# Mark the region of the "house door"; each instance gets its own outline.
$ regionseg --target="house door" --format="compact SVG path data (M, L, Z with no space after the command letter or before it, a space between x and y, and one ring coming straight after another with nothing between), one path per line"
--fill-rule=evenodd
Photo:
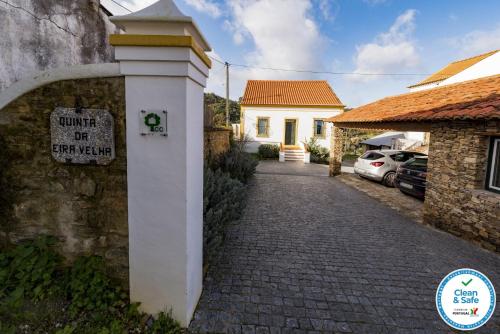
M295 145L296 143L296 120L285 120L285 145Z

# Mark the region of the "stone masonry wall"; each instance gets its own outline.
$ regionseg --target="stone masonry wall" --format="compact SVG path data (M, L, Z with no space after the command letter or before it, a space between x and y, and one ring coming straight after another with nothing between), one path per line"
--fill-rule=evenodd
M426 197L424 207L424 222L476 243L485 248L495 251L500 251L500 194L485 190L485 182L490 135L498 135L500 131L500 120L489 122L464 122L440 123L433 125L431 132Z
M74 80L56 82L34 90L17 99L0 111L0 213L0 240L3 244L14 243L43 234L55 235L59 240L58 250L69 261L80 255L98 254L104 257L113 274L121 279L127 286L128 276L128 239L125 129L125 98L124 77ZM57 107L76 107L106 109L114 116L114 128L116 159L107 166L61 164L51 157L50 114Z
M330 149L329 172L329 176L336 176L341 174L341 167L343 154L344 138L344 130L333 125L331 134L330 145Z
M80 64L90 64L110 62L114 61L114 51L108 42L108 35L120 31L110 21L106 12L100 5L99 0L10 0L0 2L0 92L14 83L37 72L57 68Z
M209 157L216 157L226 152L230 149L230 140L231 130L226 129L210 128L204 128L204 156L206 160Z

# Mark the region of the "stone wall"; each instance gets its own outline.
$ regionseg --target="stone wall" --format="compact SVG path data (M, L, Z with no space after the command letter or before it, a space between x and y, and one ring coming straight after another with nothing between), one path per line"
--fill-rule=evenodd
M36 89L20 97L0 111L0 185L2 189L0 199L0 240L4 243L14 243L43 234L55 235L59 240L58 250L70 261L80 254L98 254L105 258L114 275L120 278L126 283L128 279L127 181L126 176L125 117L125 90L123 77L73 80L56 82ZM57 107L106 109L114 116L114 128L116 159L106 166L65 164L56 162L51 155L50 114Z
M36 72L54 68L64 67L79 64L89 64L109 62L113 61L113 49L108 42L108 35L119 31L109 20L107 13L99 4L99 0L9 0L8 3L0 1L0 75L0 92L13 83Z
M460 237L474 242L485 248L495 251L500 251L500 194L485 190L485 182L490 135L500 135L500 121L492 122L465 122L439 123L432 126L430 141L428 174L427 178L428 182L424 210L424 222L430 224Z
M212 157L216 157L226 152L230 149L230 137L233 130L221 128L204 128L204 155L205 159Z
M333 125L330 140L330 147L329 170L329 176L335 176L341 174L341 169L343 153L344 139L344 130Z

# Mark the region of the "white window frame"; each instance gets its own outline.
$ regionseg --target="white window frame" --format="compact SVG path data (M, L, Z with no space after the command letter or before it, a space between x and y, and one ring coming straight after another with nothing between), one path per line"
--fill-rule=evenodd
M500 137L492 137L491 141L488 159L488 166L487 175L488 175L486 188L491 191L497 192L500 193L500 188L493 185L493 179L495 175L495 169L499 168L496 165L496 159L495 159L497 154L500 149Z

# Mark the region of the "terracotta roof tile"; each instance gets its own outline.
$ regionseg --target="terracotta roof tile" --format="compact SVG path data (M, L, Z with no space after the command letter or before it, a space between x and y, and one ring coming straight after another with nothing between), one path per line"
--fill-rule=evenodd
M488 57L494 54L500 50L495 50L490 52L465 59L453 62L449 64L443 68L422 81L414 85L409 86L408 88L411 88L432 83L442 81L463 71L471 66Z
M326 120L336 123L392 122L413 121L432 121L466 119L470 120L489 119L500 119L500 75L497 75L439 87L385 98L357 108Z
M290 105L295 106L343 106L341 102L330 86L327 81L314 81L264 80L248 80L243 98L240 105L267 105L286 106Z

